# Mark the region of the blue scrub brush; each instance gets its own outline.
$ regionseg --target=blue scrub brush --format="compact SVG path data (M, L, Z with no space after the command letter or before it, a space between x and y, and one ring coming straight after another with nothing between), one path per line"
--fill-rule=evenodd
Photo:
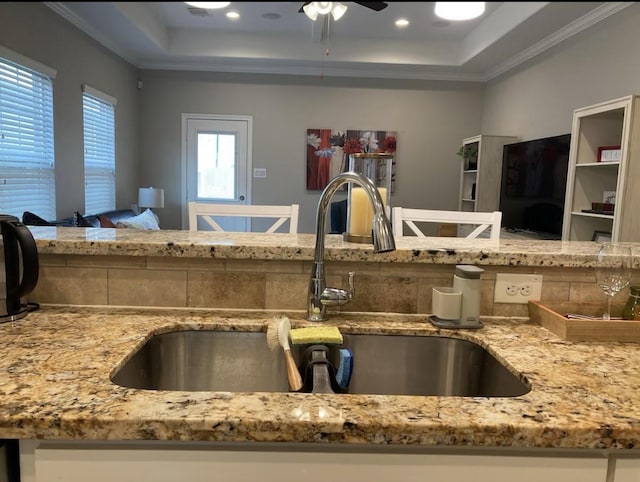
M336 381L341 388L346 389L348 388L351 378L353 370L353 356L351 351L347 348L340 348L339 353L339 365L335 375Z

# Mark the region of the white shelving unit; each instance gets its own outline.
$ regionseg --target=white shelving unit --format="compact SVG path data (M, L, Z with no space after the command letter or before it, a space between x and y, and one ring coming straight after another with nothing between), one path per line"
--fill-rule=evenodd
M478 135L463 140L462 148L473 151L477 154L462 159L460 183L459 211L476 211L487 212L499 210L500 188L502 169L503 145L518 142L518 137L508 136Z
M638 96L633 95L581 108L574 111L563 224L562 240L589 241L594 240L597 233L606 237L610 233L612 241L640 241L640 217L637 212L640 207L640 189L634 186L640 178L640 115L638 107ZM616 193L614 210L612 214L608 212L592 212L592 203L602 203L605 191ZM598 158L599 147L620 146L620 161L600 162Z

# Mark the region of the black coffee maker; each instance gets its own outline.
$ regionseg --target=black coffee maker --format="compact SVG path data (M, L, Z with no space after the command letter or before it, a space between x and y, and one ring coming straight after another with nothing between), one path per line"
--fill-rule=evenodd
M25 316L29 310L25 298L36 286L39 274L39 263L36 243L29 229L14 216L0 214L0 230L4 255L0 260L0 322L14 321Z

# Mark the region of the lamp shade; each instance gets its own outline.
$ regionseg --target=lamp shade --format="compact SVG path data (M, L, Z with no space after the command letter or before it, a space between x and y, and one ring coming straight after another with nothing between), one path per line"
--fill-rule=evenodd
M139 188L138 205L142 208L164 208L164 190L151 187L147 188Z

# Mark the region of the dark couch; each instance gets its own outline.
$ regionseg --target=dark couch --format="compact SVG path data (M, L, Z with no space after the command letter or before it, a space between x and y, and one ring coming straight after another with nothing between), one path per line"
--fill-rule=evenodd
M121 209L100 213L93 215L79 216L78 221L78 227L114 227L105 225L105 219L110 221L114 225L119 221L127 220L137 215L134 211L129 209ZM30 212L24 211L22 220L23 224L37 226L58 226L71 227L75 226L74 221L74 216L54 221L48 221ZM100 217L103 217L103 223L101 223Z

